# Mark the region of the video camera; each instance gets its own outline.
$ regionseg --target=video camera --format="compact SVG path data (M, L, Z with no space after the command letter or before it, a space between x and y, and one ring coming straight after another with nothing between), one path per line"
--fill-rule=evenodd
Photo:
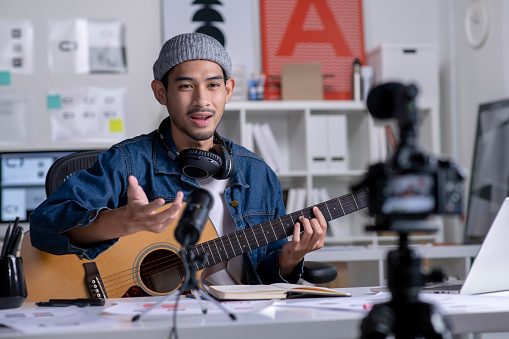
M418 148L417 127L419 120L419 113L415 103L418 90L415 85L405 85L398 83L386 83L373 88L370 92L367 99L367 106L369 111L374 118L383 120L393 118L397 119L399 126L399 143L392 157L385 163L372 164L364 180L352 189L366 187L369 191L369 212L376 217L375 230L397 230L391 225L403 223L396 221L404 221L408 226L413 231L423 231L417 223L406 223L410 220L423 220L432 215L457 215L462 213L462 203L463 181L465 177L464 170L448 159L441 159L427 155Z

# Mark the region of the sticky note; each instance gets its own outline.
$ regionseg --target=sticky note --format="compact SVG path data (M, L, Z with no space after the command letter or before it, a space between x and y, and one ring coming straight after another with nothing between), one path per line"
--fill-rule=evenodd
M11 83L11 75L9 71L0 71L0 85L10 85Z
M60 109L62 108L61 101L61 96L59 95L47 95L47 108L50 109Z
M111 119L110 122L110 133L121 132L123 131L123 120L121 119Z

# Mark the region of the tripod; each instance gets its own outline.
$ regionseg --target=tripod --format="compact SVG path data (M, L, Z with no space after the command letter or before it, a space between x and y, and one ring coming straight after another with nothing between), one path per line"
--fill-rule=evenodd
M418 298L418 294L427 277L421 270L421 261L415 252L408 245L408 233L400 231L399 248L389 252L387 260L388 270L388 286L393 298L389 302L375 305L361 324L361 339L381 339L392 333L394 334L396 339L424 338L431 339L452 339L449 322L439 314L431 304L422 302Z
M180 287L163 298L156 303L132 318L133 322L138 320L146 314L168 300L176 296L176 303L175 310L177 310L179 296L184 294L186 291L190 291L199 304L203 314L207 313L207 310L202 303L202 297L209 301L228 315L232 320L236 320L236 316L213 298L204 290L200 287L196 277L196 267L204 263L206 253L196 256L189 250L186 248L180 252L186 272L184 279ZM198 263L196 265L190 264L194 262Z

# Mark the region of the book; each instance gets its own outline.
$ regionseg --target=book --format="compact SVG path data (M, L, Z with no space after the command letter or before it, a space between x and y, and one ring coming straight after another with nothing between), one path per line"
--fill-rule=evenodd
M262 129L261 124L254 123L252 127L253 136L261 156L270 168L271 167L275 172L279 172L280 169L278 165L274 160L270 149Z
M214 285L209 287L209 294L220 300L252 300L275 299L280 299L302 297L350 297L349 293L344 292L328 288L295 284L281 283L275 283L270 285Z
M261 129L264 136L273 160L276 164L276 167L281 171L287 171L288 169L283 159L282 153L277 142L275 137L268 123L261 124Z
M296 203L297 189L293 188L288 189L288 193L287 202L285 206L286 208L286 212L288 213L292 213L296 211L295 206L296 208Z
M307 190L304 188L297 188L296 191L297 192L295 204L294 209L294 211L299 211L302 209L306 208L306 204Z
M246 123L245 126L245 131L246 135L244 145L247 149L253 152L254 152L254 148L253 131L253 124L251 123Z

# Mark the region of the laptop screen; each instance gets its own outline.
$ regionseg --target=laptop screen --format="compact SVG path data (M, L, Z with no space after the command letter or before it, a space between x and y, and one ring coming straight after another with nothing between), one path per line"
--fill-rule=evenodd
M61 157L76 152L74 151L38 151L34 152L6 152L0 153L0 223L6 223L12 221L17 217L22 221L27 221L30 214L36 207L46 199L45 184L46 175L53 162Z

